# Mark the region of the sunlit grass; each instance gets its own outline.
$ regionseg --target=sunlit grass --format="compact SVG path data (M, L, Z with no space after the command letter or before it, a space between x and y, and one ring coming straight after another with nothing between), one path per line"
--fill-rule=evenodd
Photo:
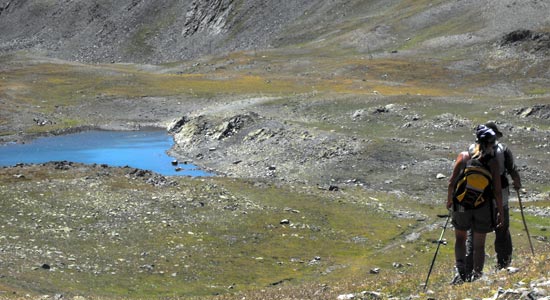
M368 74L352 74L326 79L320 74L311 77L299 78L292 74L285 74L286 64L271 60L275 67L280 64L281 72L273 73L264 71L251 75L235 72L230 73L222 71L209 74L168 74L140 71L128 65L108 65L88 66L84 65L43 63L29 64L21 68L8 69L2 72L3 83L0 91L12 98L16 98L37 105L43 101L51 102L50 106L68 104L89 100L98 95L121 97L164 96L181 95L199 96L222 94L284 94L308 92L312 90L362 94L371 93L375 90L387 95L410 94L435 95L450 94L444 86L434 87L432 83L426 85L421 81L432 75L435 81L444 78L443 70L428 70L426 64L418 65L396 61L368 61ZM317 60L318 69L324 72L364 62L340 61L330 58L326 60ZM389 85L381 81L379 76L390 75ZM400 84L392 84L396 79Z
M386 206L393 206L398 199L383 193L370 193L357 189L335 193L310 188L265 186L259 188L241 181L213 178L205 181L181 178L178 186L164 190L124 177L106 177L99 188L88 188L78 184L86 174L63 172L52 175L39 169L31 172L11 169L2 174L1 198L5 216L19 215L21 227L11 223L4 223L4 234L9 237L17 236L18 243L27 247L33 245L63 253L64 258L50 258L41 254L31 261L20 261L19 271L6 284L33 293L54 293L62 288L66 293L103 297L189 296L254 291L283 283L298 284L320 281L330 281L356 274L363 274L375 266L385 267L392 263L387 257L376 254L382 246L400 238L414 220L393 218L383 210L375 209L367 195L374 195ZM239 203L250 208L223 209L225 199L240 199ZM186 199L201 199L205 206L188 206L182 211ZM35 233L26 231L26 226L37 222L34 217L40 215L40 224ZM36 240L35 235L52 228L48 241ZM54 189L62 180L73 187L61 190ZM40 265L46 262L56 268L51 271L41 270ZM25 179L17 181L12 172L25 172ZM150 264L155 266L153 271L147 272L141 266ZM151 202L151 194L158 196L165 201ZM74 257L74 261L69 260L66 265L59 265L59 260L64 261L69 257ZM183 200L172 198L176 194L184 194ZM85 270L79 270L68 265L82 266ZM24 286L24 282L34 282L33 286ZM131 218L120 218L120 214L127 215ZM280 221L285 219L289 220L288 225ZM186 222L190 217L195 221Z

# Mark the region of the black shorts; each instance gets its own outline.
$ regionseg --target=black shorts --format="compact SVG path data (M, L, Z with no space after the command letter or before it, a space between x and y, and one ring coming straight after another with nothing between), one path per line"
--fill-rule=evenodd
M464 209L464 207L459 204L452 205L454 208L452 214L452 224L456 229L466 231L472 229L473 232L480 233L488 233L494 231L494 212L492 208L493 206L488 203L486 203L481 206L477 208L473 209Z

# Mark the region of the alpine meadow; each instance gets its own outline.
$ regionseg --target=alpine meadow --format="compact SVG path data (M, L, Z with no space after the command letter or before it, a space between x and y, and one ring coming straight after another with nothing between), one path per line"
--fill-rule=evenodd
M272 1L250 0L0 0L0 147L28 143L40 137L51 137L91 130L130 131L149 128L165 129L175 145L167 151L176 164L192 164L215 175L206 177L168 176L132 167L62 161L0 166L0 299L72 299L76 300L193 299L229 300L254 299L404 299L550 299L550 0L290 0ZM493 233L487 234L483 276L475 281L451 286L455 270L455 235L446 208L448 183L456 156L475 142L474 127L493 120L504 136L500 140L511 149L523 184L518 192L510 188L510 230L514 249L510 266L498 270Z

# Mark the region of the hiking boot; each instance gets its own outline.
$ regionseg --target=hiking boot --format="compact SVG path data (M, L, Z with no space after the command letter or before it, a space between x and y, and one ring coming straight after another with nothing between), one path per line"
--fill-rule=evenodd
M455 267L455 275L453 279L450 284L453 285L460 285L466 282L467 276L464 270L464 265L462 261L460 260L458 260Z
M460 285L464 283L465 281L465 280L464 276L457 272L450 284L453 285Z
M471 276L469 281L472 282L473 282L479 279L483 276L483 273L481 272L473 272L472 276Z
M505 269L509 267L511 263L511 258L507 258L509 259L498 259L497 264L497 268L498 270Z

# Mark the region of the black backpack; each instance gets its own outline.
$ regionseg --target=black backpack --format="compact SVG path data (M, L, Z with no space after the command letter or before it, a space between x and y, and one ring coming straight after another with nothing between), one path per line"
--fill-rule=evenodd
M492 178L491 173L487 165L475 158L472 158L468 160L464 169L457 179L454 192L453 199L455 203L461 205L467 209L479 208L484 203L493 199Z

